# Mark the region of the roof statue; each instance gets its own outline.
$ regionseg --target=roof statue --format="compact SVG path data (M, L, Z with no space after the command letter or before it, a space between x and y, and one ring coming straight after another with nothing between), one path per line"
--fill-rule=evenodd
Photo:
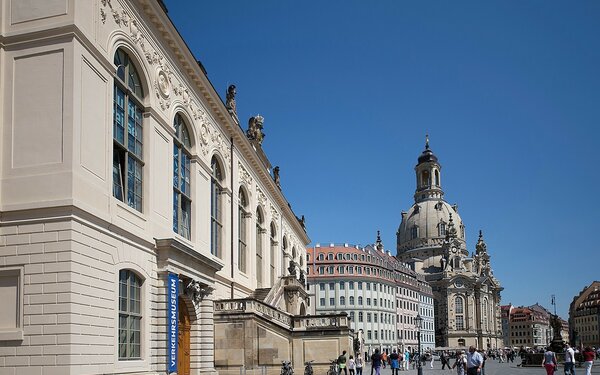
M226 101L225 105L228 111L233 117L237 118L236 102L235 98L236 92L236 86L232 84L228 87L226 95Z
M248 139L255 141L261 146L265 135L262 130L263 128L263 123L264 119L260 114L250 118L248 124L247 135Z
M275 166L273 169L273 178L276 185L279 189L281 189L280 180L280 176L279 174L280 168L279 166Z

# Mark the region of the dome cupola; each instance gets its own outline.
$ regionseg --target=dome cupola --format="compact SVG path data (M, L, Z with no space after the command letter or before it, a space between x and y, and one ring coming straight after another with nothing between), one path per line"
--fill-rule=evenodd
M415 167L417 186L414 197L416 203L429 199L442 199L444 194L441 188L441 166L438 162L438 159L431 150L429 146L429 139L427 134L426 139L425 149L419 157L418 159L418 163Z

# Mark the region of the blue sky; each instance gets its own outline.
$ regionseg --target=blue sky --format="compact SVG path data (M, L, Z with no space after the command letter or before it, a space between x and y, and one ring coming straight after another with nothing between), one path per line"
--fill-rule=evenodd
M238 115L245 126L250 115L263 114L266 137L263 146L273 165L280 165L281 186L297 215L305 215L308 233L314 243L372 244L379 229L386 248L395 254L396 232L401 219L400 212L412 206L415 186L414 168L428 132L431 146L442 165L442 182L447 202L456 203L466 226L468 247L473 252L478 230L483 229L495 273L505 288L501 302L527 306L538 302L550 309L550 294L556 294L558 314L566 318L570 301L583 287L600 278L597 231L600 224L600 202L596 202L600 159L596 147L600 137L600 1L351 1L183 1L167 0L169 15L196 57L202 61L215 88L224 96L227 85L236 83Z

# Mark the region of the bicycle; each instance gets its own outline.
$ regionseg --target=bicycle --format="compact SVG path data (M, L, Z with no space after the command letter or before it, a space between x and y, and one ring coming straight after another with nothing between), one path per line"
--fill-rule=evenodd
M332 360L328 371L327 370L327 375L338 375L337 359L333 359L335 360Z
M315 360L311 360L306 362L305 363L304 375L313 375L312 361L313 363L314 361Z

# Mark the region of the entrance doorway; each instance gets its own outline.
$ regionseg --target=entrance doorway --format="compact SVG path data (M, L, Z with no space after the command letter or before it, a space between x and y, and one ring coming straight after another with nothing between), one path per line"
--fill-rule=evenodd
M177 375L190 375L190 334L191 326L188 308L184 300L180 297L178 298L179 308L178 337L178 356Z

